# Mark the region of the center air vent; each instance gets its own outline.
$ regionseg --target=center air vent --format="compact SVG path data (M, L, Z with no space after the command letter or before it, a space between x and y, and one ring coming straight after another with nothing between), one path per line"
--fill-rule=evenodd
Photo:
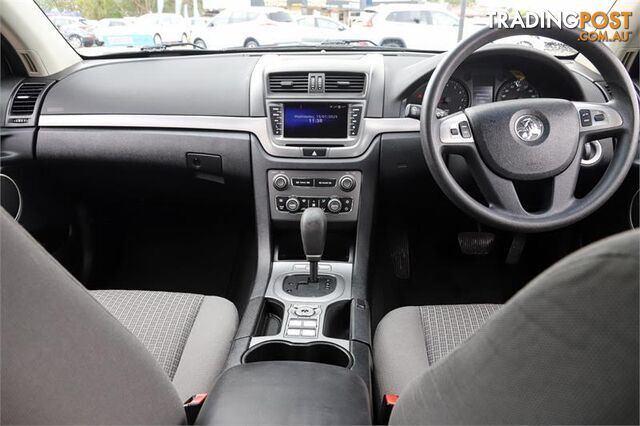
M327 72L325 75L325 93L360 93L364 92L365 84L365 75L361 73L337 72Z
M17 91L14 97L11 105L10 114L12 116L28 116L32 115L39 97L47 85L46 83L23 83Z
M308 72L286 72L284 73L274 73L269 75L269 91L273 93L308 93Z

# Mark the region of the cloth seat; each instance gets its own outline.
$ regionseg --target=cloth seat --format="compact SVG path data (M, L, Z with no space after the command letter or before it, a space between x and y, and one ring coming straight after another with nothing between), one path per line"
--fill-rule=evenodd
M0 361L2 384L0 399L2 424L185 424L183 401L194 393L209 392L216 377L224 367L237 327L238 317L234 304L222 298L179 293L115 290L89 292L4 211L0 208Z
M400 395L389 419L391 424L639 424L639 309L640 231L630 231L606 239L584 248L562 260L538 276L504 305L463 305L407 307L390 312L379 324L374 339L374 361L378 395L392 393Z
M474 334L501 306L496 304L471 304L463 305L410 306L397 309L387 314L377 327L374 339L374 349L375 369L380 395L389 394L399 394L417 375L422 373Z
M183 401L197 393L208 392L224 367L237 326L238 318L235 306L227 300L219 297L194 294L152 291L118 290L100 290L89 292L99 302L134 335L139 339L160 365L174 385Z

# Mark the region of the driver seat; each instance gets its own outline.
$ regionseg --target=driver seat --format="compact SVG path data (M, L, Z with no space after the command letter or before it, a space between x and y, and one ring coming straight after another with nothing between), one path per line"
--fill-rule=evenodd
M640 232L629 231L584 248L561 261L536 278L504 305L464 305L405 307L391 312L379 323L374 340L374 363L379 395L396 394L400 396L391 414L390 424L638 424L639 418L639 280Z

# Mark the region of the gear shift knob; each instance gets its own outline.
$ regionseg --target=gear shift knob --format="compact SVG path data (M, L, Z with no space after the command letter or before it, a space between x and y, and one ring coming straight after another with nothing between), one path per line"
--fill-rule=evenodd
M324 249L326 239L327 225L327 219L323 210L319 208L307 208L302 215L300 224L300 228L303 246L306 258L310 263L310 276L309 281L314 283L318 281L318 263L321 259Z

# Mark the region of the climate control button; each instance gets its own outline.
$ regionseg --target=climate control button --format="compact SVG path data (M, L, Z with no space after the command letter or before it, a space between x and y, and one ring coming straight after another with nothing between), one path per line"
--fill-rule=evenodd
M279 174L274 177L272 182L275 189L279 191L282 191L286 189L289 185L289 180L287 176L282 174Z
M328 201L327 205L327 209L332 213L339 213L342 209L342 204L341 200L336 198L333 198Z
M340 178L339 183L340 188L344 191L348 192L352 191L355 188L356 184L355 179L351 176L347 175Z
M291 197L289 198L288 198L285 205L288 212L294 213L297 212L300 208L300 201L295 197Z

